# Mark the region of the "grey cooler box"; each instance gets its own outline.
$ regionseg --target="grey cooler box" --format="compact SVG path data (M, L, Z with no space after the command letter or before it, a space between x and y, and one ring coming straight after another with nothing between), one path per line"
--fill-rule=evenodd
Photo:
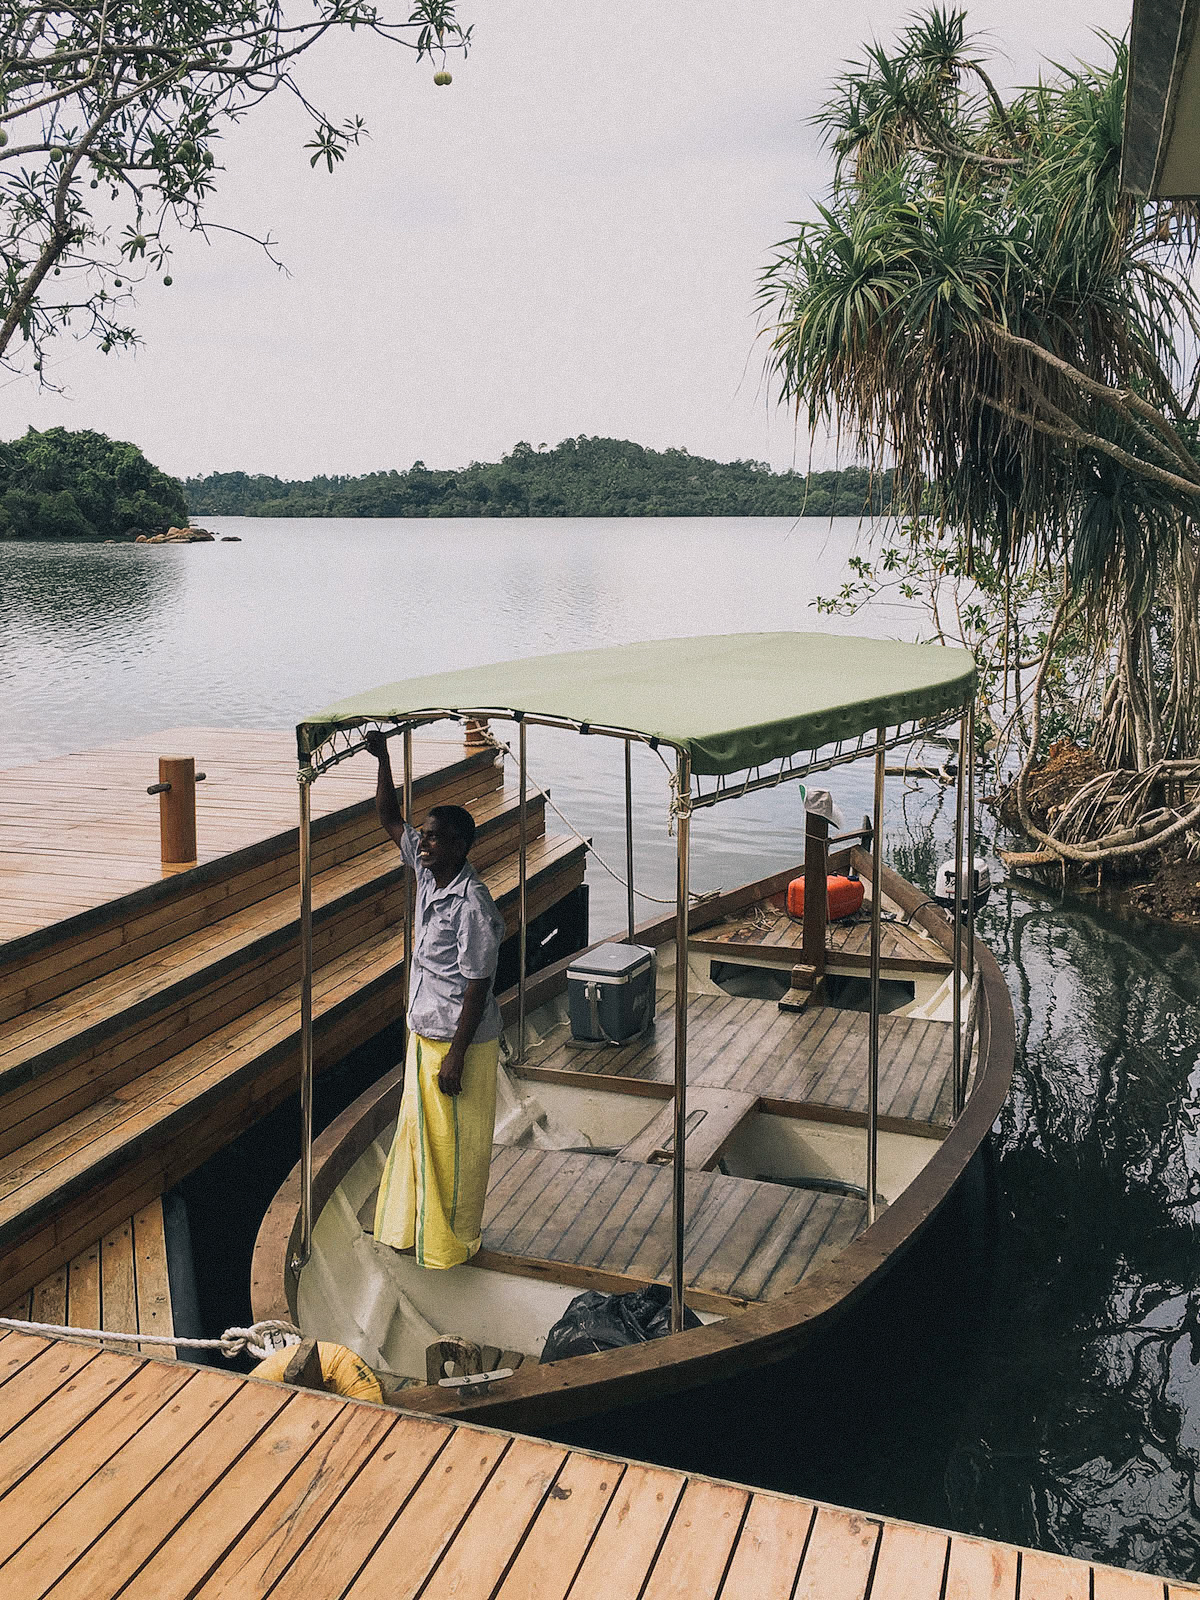
M604 943L573 961L567 972L568 1010L573 1040L590 1043L621 1043L642 1033L655 1019L655 954L651 948L623 943Z

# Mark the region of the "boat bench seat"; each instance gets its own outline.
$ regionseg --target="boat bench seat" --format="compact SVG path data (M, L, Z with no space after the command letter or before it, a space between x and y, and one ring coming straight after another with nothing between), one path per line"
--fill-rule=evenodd
M688 1170L705 1171L716 1167L727 1145L745 1120L758 1109L758 1097L730 1090L696 1088L688 1090L685 1166ZM620 1158L627 1161L670 1165L674 1147L674 1100L666 1104L644 1129L619 1151Z

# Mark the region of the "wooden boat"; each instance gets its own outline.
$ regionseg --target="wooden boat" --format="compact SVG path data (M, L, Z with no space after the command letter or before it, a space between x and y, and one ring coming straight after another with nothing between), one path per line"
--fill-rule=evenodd
M869 850L829 836L828 820L808 811L804 864L693 907L688 892L688 813L712 801L693 785L694 763L714 759L655 720L656 704L641 718L604 716L605 695L586 688L582 705L555 679L555 663L582 658L550 658L539 699L535 662L488 669L374 691L303 725L352 749L368 724L405 728L438 714L515 719L521 728L520 767L525 792L524 723L542 720L625 738L640 738L674 746L680 889L674 916L625 931L625 938L656 950L660 1004L656 1024L623 1044L585 1045L572 1039L565 1006L568 961L521 979L502 1002L512 1054L499 1108L482 1251L468 1266L434 1273L371 1238L374 1196L400 1104L401 1068L379 1081L313 1143L263 1219L253 1265L254 1316L295 1319L306 1333L352 1346L377 1368L405 1407L535 1429L789 1358L868 1288L933 1216L979 1148L1008 1091L1013 1061L1012 1005L996 962L972 934L970 895L950 918L881 863L884 752L953 715L969 772L973 665L958 652L839 639L856 650L858 704L845 716L845 663L836 684L804 682L805 715L824 728L840 712L839 741L799 743L812 721L755 746L777 764L748 771L735 740L720 759L742 776L736 793L874 753L877 798ZM537 1360L549 1330L581 1289L624 1292L651 1283L671 1283L673 1332L662 1338L543 1364ZM780 675L761 639L780 640L791 664L824 660L822 635L783 635L740 641L664 641L672 667L717 654L742 707L771 696ZM862 877L869 895L866 919L825 927L825 873L848 870ZM803 924L786 915L787 884L802 872L807 886ZM439 1383L447 1355L465 1365L467 1382ZM589 652L591 670L604 671L621 652ZM963 883L961 800L954 881ZM866 977L866 1011L852 992ZM301 733L301 760L318 747ZM685 1327L685 1304L702 1325Z

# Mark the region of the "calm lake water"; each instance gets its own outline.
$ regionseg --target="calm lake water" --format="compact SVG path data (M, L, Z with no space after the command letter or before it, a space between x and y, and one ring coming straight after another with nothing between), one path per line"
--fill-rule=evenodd
M998 888L980 921L1013 989L1021 1051L1013 1093L992 1137L989 1169L856 1314L797 1365L579 1429L572 1437L644 1458L1184 1578L1200 1576L1196 1475L1200 1462L1200 1010L1200 961L1192 935L1120 919L1095 897L1057 896L1012 882ZM0 545L0 764L11 765L175 724L284 726L346 693L398 677L510 656L688 633L805 628L914 636L913 616L882 607L849 624L816 617L810 600L839 587L858 524L767 520L326 522L213 519L212 527L242 534L243 544L178 547ZM797 858L803 833L797 797L786 789L701 814L694 829L697 887L732 886ZM574 824L621 865L620 762L607 742L531 729L531 768ZM926 886L949 847L952 797L891 785L886 848L897 869ZM638 883L653 895L673 891L673 846L666 836L666 776L652 754L636 752ZM593 931L622 922L624 891L592 867ZM849 817L868 805L869 773L845 768L828 781Z

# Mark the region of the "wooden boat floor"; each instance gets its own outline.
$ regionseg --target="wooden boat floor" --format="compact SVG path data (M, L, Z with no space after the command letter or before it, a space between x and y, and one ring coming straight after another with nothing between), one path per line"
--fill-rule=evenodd
M738 1091L755 1097L866 1115L869 1019L865 1013L831 1007L813 1007L802 1013L786 1012L767 1001L706 994L692 999L688 1008L688 1084ZM940 1130L949 1126L951 1108L952 1028L949 1023L884 1014L880 1022L880 1115ZM665 1083L674 1082L674 1020L672 1008L662 1005L651 1029L626 1045L598 1047L574 1043L565 1022L527 1052L526 1067Z
M732 957L741 944L799 953L803 939L803 924L767 901L698 932L697 940L706 946L717 943L728 945ZM900 964L912 963L921 968L950 971L952 963L940 946L917 929L895 920L884 920L881 935L881 954L885 962ZM839 956L863 959L869 957L870 944L869 897L855 919L828 923L827 931L828 958L835 963Z
M603 1156L498 1145L494 1150L483 1230L483 1250L503 1256L569 1265L640 1281L670 1282L672 1168ZM744 1300L771 1299L794 1287L815 1264L850 1244L862 1225L865 1207L861 1200L711 1172L691 1172L687 1179L687 1235L684 1271L692 1288Z

